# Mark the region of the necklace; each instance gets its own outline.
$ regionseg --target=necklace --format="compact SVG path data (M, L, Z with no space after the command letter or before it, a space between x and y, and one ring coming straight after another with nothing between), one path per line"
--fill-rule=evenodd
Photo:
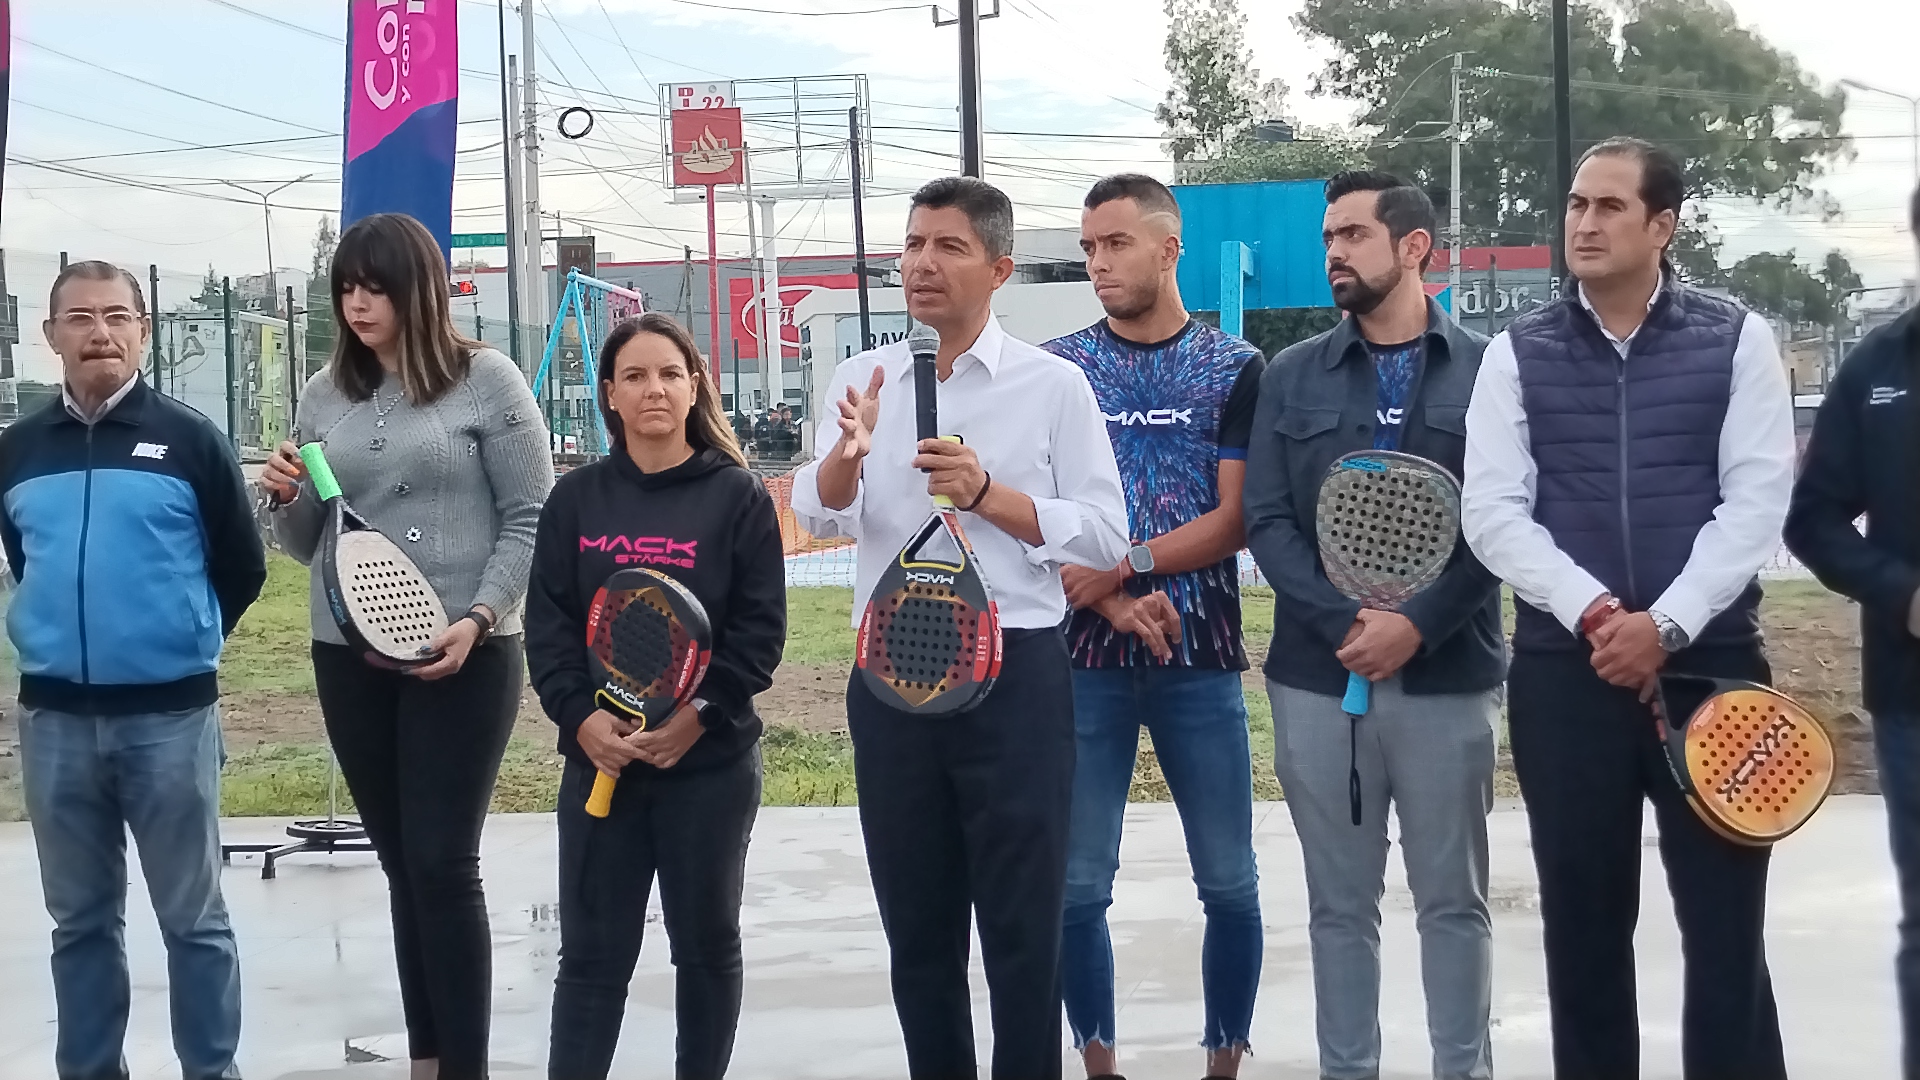
M404 390L395 396L390 403L382 408L380 391L376 389L373 394L372 401L376 416L376 428L384 428L386 424L385 417L398 407L405 396Z

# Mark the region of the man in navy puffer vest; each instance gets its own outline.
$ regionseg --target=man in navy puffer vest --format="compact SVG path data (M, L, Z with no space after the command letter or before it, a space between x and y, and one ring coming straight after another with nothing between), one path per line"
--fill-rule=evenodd
M1639 1074L1633 948L1640 888L1642 800L1651 798L1687 961L1681 1047L1687 1079L1775 1080L1785 1075L1781 1037L1763 946L1768 849L1737 846L1713 833L1686 805L1665 763L1648 702L1661 669L1763 682L1771 676L1760 644L1758 571L1777 551L1793 478L1795 448L1789 389L1767 324L1735 304L1682 286L1665 259L1685 193L1683 169L1671 154L1637 139L1609 139L1583 156L1566 208L1567 262L1578 284L1562 298L1512 324L1486 351L1468 416L1462 529L1476 556L1513 588L1518 602L1509 685L1509 732L1540 880L1556 1077L1560 1080L1626 1080Z

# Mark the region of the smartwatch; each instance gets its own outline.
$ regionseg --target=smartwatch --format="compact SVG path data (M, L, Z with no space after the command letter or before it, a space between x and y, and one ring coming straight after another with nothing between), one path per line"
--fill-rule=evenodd
M476 646L485 643L493 633L495 626L494 622L478 609L468 611L462 616L462 620L473 622L479 630L479 634L475 642Z
M1145 575L1153 572L1155 565L1154 557L1150 548L1144 543L1136 543L1129 550L1126 557L1126 561L1131 571L1136 575Z

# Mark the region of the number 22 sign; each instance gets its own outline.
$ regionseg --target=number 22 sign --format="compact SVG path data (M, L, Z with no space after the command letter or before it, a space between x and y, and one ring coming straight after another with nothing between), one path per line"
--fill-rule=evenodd
M673 84L671 98L673 111L722 109L735 107L736 102L733 82Z

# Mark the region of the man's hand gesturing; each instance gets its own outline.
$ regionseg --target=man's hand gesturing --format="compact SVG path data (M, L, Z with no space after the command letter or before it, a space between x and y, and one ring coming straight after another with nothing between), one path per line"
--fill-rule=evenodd
M876 365L865 393L852 386L848 388L845 400L837 403L840 414L838 422L842 432L840 453L843 460L854 461L864 458L870 451L872 433L877 423L879 407L878 397L885 380L884 368Z

